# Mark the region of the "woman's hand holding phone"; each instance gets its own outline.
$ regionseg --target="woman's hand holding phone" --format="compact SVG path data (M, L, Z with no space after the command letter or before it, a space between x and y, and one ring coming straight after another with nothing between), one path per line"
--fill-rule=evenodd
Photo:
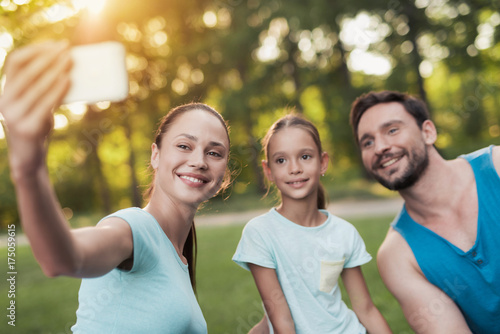
M0 112L3 116L5 133L8 142L12 177L16 180L17 176L28 175L33 172L44 162L45 152L45 140L53 125L53 119L52 112L55 106L60 104L70 86L70 79L69 74L71 66L71 59L68 44L64 42L48 42L40 44L30 45L14 51L8 56L4 67L5 79L4 93L0 96Z
M40 165L45 163L46 145L45 141L53 126L53 109L63 103L81 101L92 103L105 100L116 101L124 99L128 93L128 82L125 64L125 53L122 45L115 42L109 42L70 48L67 42L44 42L44 43L29 45L16 50L9 54L4 66L5 84L0 100L0 109L8 142L12 176L16 178L15 173L26 175L36 170Z

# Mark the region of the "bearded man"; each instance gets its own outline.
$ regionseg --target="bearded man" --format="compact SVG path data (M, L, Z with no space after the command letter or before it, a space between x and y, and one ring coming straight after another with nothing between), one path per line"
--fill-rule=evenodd
M410 325L416 333L487 333L500 333L500 216L500 147L493 145L452 160L445 160L434 146L437 136L436 128L423 101L408 94L392 91L380 91L362 95L353 103L350 118L355 138L360 150L363 163L366 169L376 180L389 189L398 191L406 203L392 223L387 235L378 252L377 262L382 279L391 293L396 297Z

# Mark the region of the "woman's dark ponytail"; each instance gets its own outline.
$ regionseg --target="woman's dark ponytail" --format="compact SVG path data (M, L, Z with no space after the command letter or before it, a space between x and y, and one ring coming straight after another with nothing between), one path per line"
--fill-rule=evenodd
M191 284L193 289L196 295L196 282L195 278L196 270L197 248L197 241L195 225L193 220L192 224L191 229L185 242L183 252L183 256L187 259L188 265L188 269L190 277Z

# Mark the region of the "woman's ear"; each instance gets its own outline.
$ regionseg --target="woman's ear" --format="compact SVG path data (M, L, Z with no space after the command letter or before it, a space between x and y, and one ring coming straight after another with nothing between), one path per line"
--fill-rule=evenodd
M155 170L158 168L159 162L159 158L160 152L159 154L159 149L156 143L153 143L151 146L152 153L151 154L151 158L150 162L153 169Z
M330 160L329 156L327 152L322 152L321 157L321 162L320 160L321 166L320 171L321 169L321 173L323 176L326 172L328 168L328 165Z
M271 171L269 167L268 162L266 160L262 160L262 166L264 174L266 177L270 182L274 182Z

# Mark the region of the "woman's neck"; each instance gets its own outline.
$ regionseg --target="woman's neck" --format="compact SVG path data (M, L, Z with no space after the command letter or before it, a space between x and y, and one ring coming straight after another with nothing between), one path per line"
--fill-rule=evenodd
M181 258L183 258L182 253L185 243L193 222L197 209L197 207L174 202L168 198L162 198L158 195L153 194L148 204L144 208L144 210L151 214L158 222L160 226L171 242Z

